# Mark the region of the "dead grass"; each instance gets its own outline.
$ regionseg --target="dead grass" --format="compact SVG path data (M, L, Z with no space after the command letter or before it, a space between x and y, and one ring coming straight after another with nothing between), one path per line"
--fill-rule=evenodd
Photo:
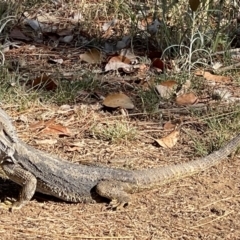
M36 238L47 239L220 239L237 239L239 235L239 211L240 201L238 177L240 173L239 156L235 156L235 158L227 160L223 163L207 171L185 179L175 182L154 190L133 195L131 204L124 210L115 212L107 210L105 203L93 204L68 204L40 194L36 194L33 201L21 210L11 213L6 210L1 209L1 223L0 228L2 239L17 239L21 238L28 239ZM134 141L122 143L113 143L92 137L88 130L95 123L104 123L110 116L106 113L97 112L86 105L82 105L71 112L61 112L59 107L51 105L40 106L36 105L27 110L18 112L13 105L7 105L8 112L13 116L20 138L32 145L53 154L57 154L61 157L77 163L92 164L99 164L130 169L139 169L179 163L193 159L196 155L191 137L183 133L180 141L173 149L165 150L154 146L153 140L149 138L164 134L158 123L154 121L140 121L132 118L129 123L137 128L139 133ZM56 117L57 123L67 125L73 133L70 137L60 138L41 135L29 128L29 124L35 123L37 119L47 119ZM16 198L19 188L8 182L1 182L1 199L8 197ZM35 140L46 139L57 139L57 143L45 145L36 144ZM206 138L197 141L205 142ZM118 123L118 115L114 121ZM192 134L198 133L192 129Z
M41 43L32 42L37 48L31 48L31 43L24 44L19 48L13 47L4 54L5 62L0 70L0 93L1 107L7 111L14 121L19 137L30 145L78 164L96 164L129 169L141 169L180 163L205 155L217 149L239 132L239 105L226 104L219 101L210 101L203 105L180 108L174 104L174 96L163 103L153 88L144 89L138 83L140 77L119 73L99 73L100 66L93 66L79 61L79 54L85 51L85 48L102 46L102 24L115 18L119 18L119 24L113 29L114 33L109 40L116 41L131 32L131 45L144 58L146 49L161 49L176 44L184 37L179 35L184 29L186 34L191 30L184 16L179 16L179 10L174 4L170 6L166 3L167 9L156 8L152 1L145 1L147 5L139 9L139 2L132 5L125 1L69 1L58 7L47 1L26 1L20 6L12 2L10 14L26 11L32 16L40 12L39 16L52 15L59 21L57 25L59 29L69 26L67 20L72 12L81 9L84 19L74 31L74 43L69 45L63 43L54 48L49 38ZM221 164L197 175L175 182L154 190L132 195L131 205L120 211L108 211L105 203L94 204L70 204L37 193L31 202L21 210L11 213L4 209L0 209L1 216L0 225L1 239L167 239L239 239L240 234L239 209L240 205L239 182L240 166L238 153ZM119 111L107 111L101 107L101 97L114 92L123 92L129 95L137 108L129 112L129 116L122 116ZM151 74L150 79L156 82L171 78L182 84L190 77L193 83L191 90L203 98L211 96L213 88L206 86L202 78L197 78L187 72L173 74L167 72L161 75L157 73ZM163 127L167 120L182 126L181 138L171 150L158 147L153 139L158 139L169 134ZM155 14L162 14L170 21L160 28L164 31L153 35L137 28L138 19L145 20ZM50 136L30 127L37 122L52 120L57 124L67 127L71 132L70 136ZM56 91L48 91L43 88L34 88L27 83L44 73L49 74L58 84ZM16 199L20 188L11 182L0 180L0 200ZM235 97L240 97L239 74L234 71L232 83L223 86L232 91ZM7 24L0 36L2 40L6 38L6 33L14 26ZM48 58L64 58L63 64L52 64ZM213 41L207 45L209 49L220 44ZM85 45L78 35L86 37L89 42ZM184 62L186 58L178 56L179 62ZM49 140L49 144L41 144L41 140ZM174 11L168 19L169 10ZM174 27L183 30L176 32Z

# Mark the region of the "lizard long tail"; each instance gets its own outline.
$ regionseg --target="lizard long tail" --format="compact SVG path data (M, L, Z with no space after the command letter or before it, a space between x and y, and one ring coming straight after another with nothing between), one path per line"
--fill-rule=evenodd
M224 160L227 156L236 150L240 144L240 134L239 134L228 143L217 151L213 152L207 156L199 159L184 163L180 164L167 166L165 167L142 170L135 171L137 180L138 182L139 190L143 190L146 188L154 188L184 177L189 176L202 171L211 167L219 163Z

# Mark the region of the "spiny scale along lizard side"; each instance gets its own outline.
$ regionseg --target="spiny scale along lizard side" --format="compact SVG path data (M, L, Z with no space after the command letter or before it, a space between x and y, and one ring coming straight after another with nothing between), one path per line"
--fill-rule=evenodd
M22 186L18 200L12 204L11 209L19 209L30 201L36 191L44 194L51 195L68 202L96 202L99 196L107 198L111 200L110 205L114 208L121 207L130 202L130 194L154 188L170 182L193 174L204 170L222 161L240 145L240 133L223 147L207 156L190 162L151 169L141 170L128 170L98 166L91 166L79 164L75 164L68 161L65 161L29 146L17 138L15 130L7 114L2 109L0 112L0 166L10 180Z

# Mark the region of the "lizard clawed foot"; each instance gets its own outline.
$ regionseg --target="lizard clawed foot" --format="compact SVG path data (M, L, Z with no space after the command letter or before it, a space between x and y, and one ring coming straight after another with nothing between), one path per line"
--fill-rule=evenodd
M9 210L11 211L9 212L13 212L13 211L21 209L25 204L23 203L25 202L19 201L15 201L17 202L13 202Z
M109 204L108 209L115 210L120 210L124 209L128 204L129 206L129 202L124 201L120 201L116 199L113 199Z
M13 202L9 200L5 200L4 202L0 203L0 208L6 209L10 211L11 212L13 212L13 210L18 209L20 209L22 206L23 205L18 203L20 202Z
M1 209L5 209L9 210L12 206L12 202L8 200L4 200L6 201L0 203L0 207Z
M104 180L100 182L99 182L97 186L96 187L96 192L101 196L110 199L111 201L109 205L109 208L113 210L122 209L130 202L130 198L129 193L132 189L130 184L125 182L110 180Z
M5 200L4 202L0 203L0 208L9 210L11 212L15 211L13 210L18 210L22 208L23 205L24 207L24 203L22 202L17 201L13 202L9 200Z

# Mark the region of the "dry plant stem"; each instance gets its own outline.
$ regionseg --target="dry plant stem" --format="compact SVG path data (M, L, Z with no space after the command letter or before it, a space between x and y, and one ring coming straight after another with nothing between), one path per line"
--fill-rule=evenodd
M240 52L240 48L234 48L236 49L231 49L224 51L220 51L212 53L211 56L221 55L220 54L222 55L225 54L229 52L230 53L239 53Z
M240 63L238 63L225 67L221 68L217 70L218 73L225 72L226 71L239 69L240 65Z
M201 103L199 104L193 105L185 107L174 108L166 109L162 109L155 112L156 113L164 113L162 114L175 113L186 114L190 112L195 110L198 111L207 111L208 109L208 107L215 108L213 107L223 108L227 106L231 106L230 104L226 103L213 105L209 105L209 106L205 104ZM236 106L240 106L240 103L236 102L238 103L233 104Z

